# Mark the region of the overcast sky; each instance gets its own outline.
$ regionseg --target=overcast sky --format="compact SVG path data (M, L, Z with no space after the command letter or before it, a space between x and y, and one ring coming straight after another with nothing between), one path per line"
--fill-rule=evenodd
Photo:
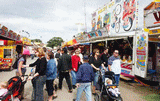
M47 41L53 37L62 37L64 41L68 41L72 39L73 35L76 35L78 31L78 25L75 24L78 23L85 23L85 19L84 12L85 12L84 7L84 3L85 1L86 9L86 13L87 31L91 31L91 13L92 13L97 9L110 1L111 0L5 0L1 0L0 7L0 24L1 24L7 27L17 33L24 34L22 35L27 36L27 34L21 31L24 30L29 33L30 33L30 37L28 38L33 39L38 38L42 40L42 41L46 43ZM143 8L151 2L153 0L139 0L140 5L139 8L139 15L140 13L142 17L143 15ZM141 28L144 25L140 25ZM140 21L143 23L143 20Z

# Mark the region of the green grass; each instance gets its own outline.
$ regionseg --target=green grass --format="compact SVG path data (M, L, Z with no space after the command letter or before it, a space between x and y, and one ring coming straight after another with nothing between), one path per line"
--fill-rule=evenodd
M151 95L144 96L144 99L147 101L160 101L160 95L158 94L149 94Z

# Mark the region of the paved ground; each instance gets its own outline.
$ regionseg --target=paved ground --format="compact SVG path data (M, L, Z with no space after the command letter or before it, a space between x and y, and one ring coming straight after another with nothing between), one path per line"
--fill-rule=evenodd
M119 89L120 89L121 95L123 99L123 101L159 101L160 97L160 95L158 95L159 91L152 87L145 87L140 85L136 83L134 83L123 81L121 79ZM73 91L73 93L68 93L68 88L66 83L64 79L63 86L62 90L58 91L57 92L58 98L54 100L57 101L72 101L76 94L76 90ZM2 81L6 81L10 79L11 77L15 76L15 71L17 70L13 70L11 71L1 71L0 74L0 82ZM28 81L25 86L25 94L24 92L25 99L22 101L31 101L32 87L32 85L30 81ZM45 101L47 101L47 93L44 89L44 95ZM28 58L27 63L31 63L35 61L35 59L33 60L29 59ZM82 97L82 101L85 101L85 96L83 93ZM26 74L28 74L31 68L27 68L27 70Z

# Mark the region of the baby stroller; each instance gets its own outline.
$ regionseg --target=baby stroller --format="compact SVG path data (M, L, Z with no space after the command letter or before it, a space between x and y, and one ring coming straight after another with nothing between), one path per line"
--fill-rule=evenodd
M99 87L98 91L99 89L99 93L96 93L96 94L94 98L95 101L123 101L121 96L119 93L118 96L114 96L112 93L111 91L110 93L110 89L114 87L115 88L119 87L118 86L116 83L115 78L115 74L113 72L109 71L105 72L105 77L104 75L105 79L103 83L102 76L102 74L100 70L100 74L98 82ZM113 84L109 85L105 83L108 78L111 80L112 80L112 83Z
M1 97L0 96L0 101L14 101L15 98L19 99L20 95L22 92L24 88L24 86L27 81L28 77L27 77L25 81L22 81L21 77L17 76L13 77L8 81L8 88L7 86L8 92Z

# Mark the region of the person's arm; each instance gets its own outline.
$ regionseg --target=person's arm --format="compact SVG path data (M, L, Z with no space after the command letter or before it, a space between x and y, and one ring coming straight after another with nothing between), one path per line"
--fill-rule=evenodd
M111 71L111 65L108 65L108 70Z
M29 63L29 67L33 67L38 63L36 62L40 59L37 59L34 63L30 64Z
M20 61L18 65L18 71L20 75L21 76L22 76L22 72L21 69L23 65L23 61Z
M61 65L61 63L62 59L61 61L61 56L58 61L58 63L57 68L59 72L61 68L62 63Z
M111 67L112 63L111 56L108 60L108 67L109 71L111 71Z
M76 81L78 84L81 80L82 76L82 70L81 66L80 66L78 71L76 75Z
M92 64L90 65L96 70L100 70L100 69L96 67Z
M71 71L72 67L72 63L71 56L69 56L69 68Z
M101 65L106 72L107 70L104 65L103 62Z
M95 80L94 79L94 74L92 66L91 67L91 81Z

